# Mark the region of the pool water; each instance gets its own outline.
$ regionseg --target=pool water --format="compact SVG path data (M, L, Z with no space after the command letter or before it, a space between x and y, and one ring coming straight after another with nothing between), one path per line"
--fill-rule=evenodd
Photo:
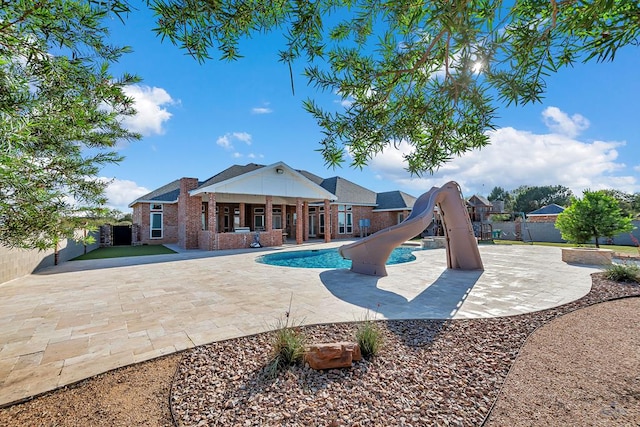
M279 266L303 268L351 268L351 260L342 259L337 249L320 249L318 250L306 250L282 252L265 255L258 257L255 261L265 264ZM412 252L422 249L414 247L397 247L392 252L386 264L390 265L404 263L412 261L416 259Z

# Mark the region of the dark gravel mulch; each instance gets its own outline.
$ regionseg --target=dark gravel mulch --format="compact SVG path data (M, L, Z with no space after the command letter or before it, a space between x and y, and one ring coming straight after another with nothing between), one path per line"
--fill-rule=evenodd
M438 425L467 426L482 425L497 397L508 373L527 337L539 327L559 316L596 303L628 296L640 296L640 285L607 281L600 272L592 275L593 283L591 292L577 301L555 308L513 317L461 320L430 320L378 321L384 335L384 346L379 355L371 360L354 363L351 369L315 371L307 367L293 367L273 379L266 378L263 371L270 358L271 334L262 334L210 344L186 352L179 366L172 387L171 410L178 425L292 425L339 426L404 425L425 426ZM357 323L307 326L299 328L309 342L324 342L354 340Z

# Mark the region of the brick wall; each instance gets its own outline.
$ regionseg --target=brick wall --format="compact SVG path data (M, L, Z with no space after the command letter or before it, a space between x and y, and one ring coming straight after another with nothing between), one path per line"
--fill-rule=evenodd
M201 230L198 234L198 238L199 248L203 250L221 250L230 249L249 248L255 237L256 232L244 233L221 233L215 234L210 231ZM259 233L259 242L264 247L282 246L282 230L278 230L265 231Z
M527 218L527 222L530 223L555 223L556 219L557 219L557 215L536 215L534 216L528 216Z
M173 244L178 243L178 204L163 204L163 239L150 239L150 204L146 203L138 203L133 206L132 222L137 226L137 235L132 237L135 243L137 237L138 244L152 245L157 244Z
M398 222L398 213L403 212L405 220L410 214L411 210L380 212L373 212L373 207L369 206L352 206L353 224L353 232L348 234L338 234L338 209L337 205L331 205L331 239L350 238L360 238L360 228L359 221L362 219L369 219L371 223L367 234L372 234L383 229L396 225ZM319 224L319 219L317 219L315 224Z
M183 248L188 249L194 249L198 248L198 235L201 230L201 214L202 200L201 196L190 196L188 192L198 187L198 180L195 178L182 178L180 181L180 193L178 197L178 245Z

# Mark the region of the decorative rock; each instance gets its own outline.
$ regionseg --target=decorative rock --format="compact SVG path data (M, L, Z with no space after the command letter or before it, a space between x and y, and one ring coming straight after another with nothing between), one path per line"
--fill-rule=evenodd
M335 343L329 343L313 344L308 347L305 356L305 360L311 368L318 370L327 369L351 367L353 361L357 361L362 359L361 352L358 344L353 342L339 342Z
M611 265L614 252L608 249L588 248L579 247L577 248L562 248L562 261L568 263L586 265Z
M422 249L429 249L446 248L446 238L441 236L433 236L427 237L422 239L421 244Z

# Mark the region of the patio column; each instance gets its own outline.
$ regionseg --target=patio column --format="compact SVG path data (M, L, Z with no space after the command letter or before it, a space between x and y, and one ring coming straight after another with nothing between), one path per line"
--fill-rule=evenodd
M272 196L266 196L265 207L266 212L265 213L265 229L268 233L269 232L273 229L273 209Z
M180 178L180 191L178 199L178 245L184 249L198 249L199 242L198 235L201 228L201 219L202 199L202 195L191 196L188 192L198 187L198 178Z
M209 193L208 208L208 212L207 225L208 229L211 234L210 250L217 250L218 236L218 231L217 216L216 209L217 211L216 194L214 193Z
M287 229L287 205L282 203L281 208L281 219L283 234L283 243L286 243L287 238L291 237L291 231Z
M303 217L303 208L301 199L297 197L296 202L296 218L297 216L296 225L296 244L303 244L303 221L302 223Z
M324 239L325 243L329 243L331 240L331 219L330 202L327 198L324 201Z
M303 241L308 241L309 239L309 204L306 200L303 204L303 209L304 229Z

